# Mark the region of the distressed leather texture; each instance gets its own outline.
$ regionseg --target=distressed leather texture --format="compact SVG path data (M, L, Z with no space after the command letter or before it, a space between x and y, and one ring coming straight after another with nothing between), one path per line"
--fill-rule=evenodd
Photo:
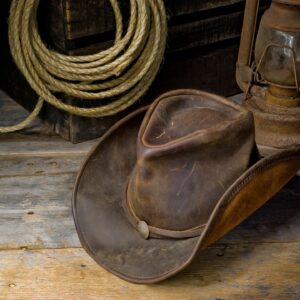
M150 227L150 232L173 237L183 237L186 230L186 236L197 236L206 223L217 202L228 188L249 166L255 150L253 115L245 109L221 98L211 95L180 95L165 98L156 102L149 110L141 125L137 141L137 162L128 186L128 197L129 211L135 220L134 227L141 220L147 223Z
M75 186L72 205L75 224L82 245L92 258L100 265L110 272L128 281L136 283L152 283L161 281L177 273L188 265L201 250L221 237L241 222L278 192L300 169L300 147L295 147L262 159L258 159L254 137L253 119L251 113L222 97L196 90L177 90L164 94L148 108L139 109L126 117L112 127L101 139L88 156L78 175ZM141 221L145 222L149 228L150 236L139 233Z

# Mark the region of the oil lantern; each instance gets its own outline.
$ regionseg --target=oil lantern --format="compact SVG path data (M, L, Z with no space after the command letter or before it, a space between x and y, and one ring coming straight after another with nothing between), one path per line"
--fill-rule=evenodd
M259 8L260 0L247 0L246 2L243 26L238 59L236 73L236 78L240 87L246 94L244 105L253 112L255 121L256 141L262 151L273 152L280 148L287 148L300 143L300 92L299 88L300 82L300 0L273 0L270 6L265 12L258 23Z

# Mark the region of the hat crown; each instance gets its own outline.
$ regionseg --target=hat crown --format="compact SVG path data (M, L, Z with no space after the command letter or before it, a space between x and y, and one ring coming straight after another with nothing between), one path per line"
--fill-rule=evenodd
M137 143L137 163L128 185L127 196L127 203L136 222L143 221L153 228L176 232L187 231L200 228L205 225L217 202L232 183L248 168L254 146L254 134L253 119L250 112L224 98L203 92L196 92L191 94L170 96L159 99L150 107L144 119L139 132Z

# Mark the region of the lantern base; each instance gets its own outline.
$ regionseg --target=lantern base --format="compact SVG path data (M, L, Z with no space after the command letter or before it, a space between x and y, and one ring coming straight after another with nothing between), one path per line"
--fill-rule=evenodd
M263 98L252 96L251 98L246 100L244 105L254 114L256 142L262 155L273 153L281 149L285 149L296 145L300 145L300 107L284 107L267 103Z

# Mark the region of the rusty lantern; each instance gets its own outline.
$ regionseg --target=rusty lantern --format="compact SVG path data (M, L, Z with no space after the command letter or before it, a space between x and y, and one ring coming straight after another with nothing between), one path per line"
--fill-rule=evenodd
M276 151L277 148L286 148L300 143L300 92L299 88L300 80L300 0L273 0L270 6L263 15L257 30L257 23L259 11L259 0L247 0L246 5L236 73L237 81L240 87L246 94L245 105L254 113L256 136L256 141L261 149L266 149L270 152Z

